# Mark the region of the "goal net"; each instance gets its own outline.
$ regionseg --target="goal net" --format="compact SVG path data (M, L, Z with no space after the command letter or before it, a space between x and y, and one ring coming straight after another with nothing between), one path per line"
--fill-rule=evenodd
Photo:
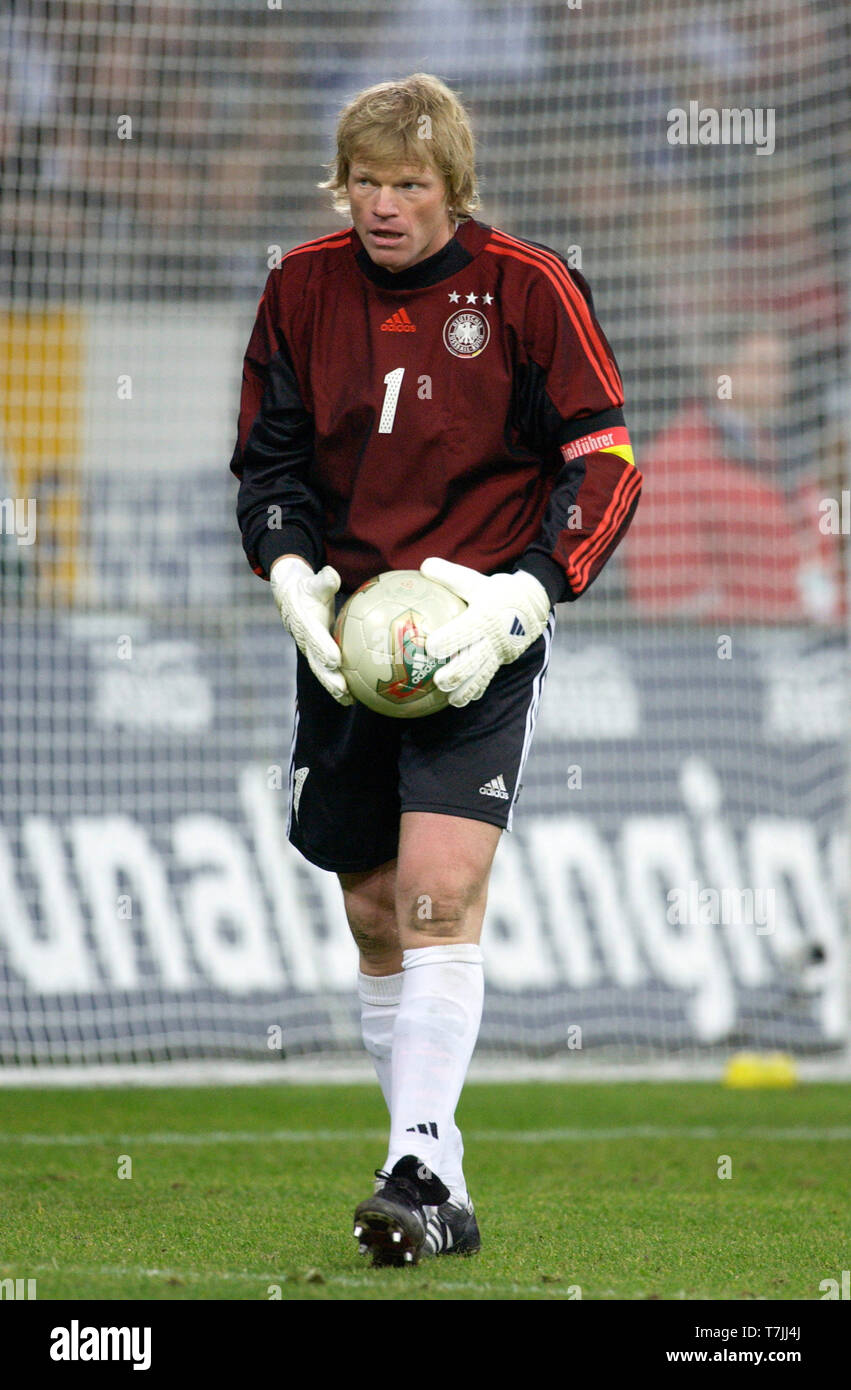
M318 189L340 105L363 85L424 69L444 77L468 105L478 138L484 221L557 249L587 279L625 380L627 417L646 488L630 535L586 596L559 609L550 674L513 827L495 858L484 937L488 994L478 1056L564 1063L680 1059L692 1068L743 1047L828 1059L845 1051L847 1034L849 533L848 236L847 168L849 17L842 0L562 0L558 3L267 0L34 0L0 14L0 502L0 775L0 1060L8 1077L27 1068L180 1059L280 1059L360 1054L353 953L336 879L301 860L285 839L295 663L267 588L246 566L234 517L236 485L230 471L243 354L268 267L282 250L341 225Z

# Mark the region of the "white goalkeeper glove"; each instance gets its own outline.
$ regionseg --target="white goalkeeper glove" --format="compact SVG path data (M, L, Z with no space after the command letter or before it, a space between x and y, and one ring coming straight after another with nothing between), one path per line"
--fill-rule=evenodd
M540 636L547 624L551 605L544 586L529 572L502 573L487 577L470 568L431 556L420 565L421 573L443 585L468 603L464 612L436 630L426 640L426 654L433 658L453 658L434 673L434 685L449 695L450 704L459 708L482 696L499 667L515 660Z
M270 585L284 625L307 660L313 673L329 694L342 705L351 705L353 701L340 668L341 652L331 633L335 618L333 599L341 584L340 575L328 564L316 575L309 564L299 557L289 556L275 561L270 572Z

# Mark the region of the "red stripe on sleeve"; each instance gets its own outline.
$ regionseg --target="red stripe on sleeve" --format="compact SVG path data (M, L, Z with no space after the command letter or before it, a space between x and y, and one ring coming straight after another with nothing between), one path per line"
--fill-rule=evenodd
M599 558L617 534L630 508L640 492L642 480L641 474L633 466L628 465L618 481L612 499L592 535L583 540L569 557L567 571L574 593L581 593L590 580L590 570L595 560Z
M622 383L618 372L601 341L587 301L555 253L540 251L493 228L493 236L485 249L497 254L510 255L519 260L540 267L555 287L591 363L613 405L623 404Z

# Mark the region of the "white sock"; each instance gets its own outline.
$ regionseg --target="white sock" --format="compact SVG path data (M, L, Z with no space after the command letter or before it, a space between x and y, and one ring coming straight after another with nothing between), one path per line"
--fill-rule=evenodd
M468 943L451 943L443 945L406 950L403 954L403 983L393 1036L390 1146L386 1166L388 1172L405 1154L414 1154L445 1182L455 1200L466 1200L466 1192L459 1166L463 1150L459 1133L456 1146L451 1143L455 1111L479 1031L484 991L481 947Z
M402 972L388 976L370 976L358 971L358 993L361 1005L361 1030L365 1048L372 1059L388 1110L391 1111L392 1055L393 1031L401 997L403 977Z
M453 1118L452 1124L440 1162L442 1166L439 1175L450 1191L451 1200L461 1205L467 1205L469 1197L463 1172L463 1160L464 1148L461 1132Z
M358 973L358 993L361 1005L361 1030L365 1048L372 1059L388 1110L392 1112L392 1038L402 990L403 972L382 978ZM465 1206L469 1199L463 1172L463 1140L454 1117L441 1161L443 1166L440 1176L449 1189L453 1200Z

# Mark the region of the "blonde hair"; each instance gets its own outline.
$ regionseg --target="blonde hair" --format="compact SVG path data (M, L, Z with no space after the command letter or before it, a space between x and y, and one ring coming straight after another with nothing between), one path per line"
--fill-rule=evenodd
M445 180L448 211L456 221L468 219L479 205L475 167L474 140L468 114L457 96L439 79L427 73L416 73L402 80L377 84L358 93L341 111L337 127L335 156L328 164L329 177L317 186L331 191L334 208L345 216L349 213L347 185L352 163L359 158L384 166L432 166Z

